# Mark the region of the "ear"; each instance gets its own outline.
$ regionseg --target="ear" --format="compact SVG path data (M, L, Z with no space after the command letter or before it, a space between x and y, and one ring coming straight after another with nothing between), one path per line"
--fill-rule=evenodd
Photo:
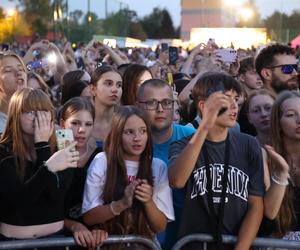
M60 119L60 124L59 122L60 127L64 129L65 127L65 121L62 119Z
M244 83L245 79L245 74L240 74L238 78L238 79L240 82Z
M267 68L263 68L261 71L262 78L266 80L271 81L272 79L272 70Z
M198 103L197 108L200 112L200 114L202 114L204 109L205 104L205 100L200 100Z
M90 91L93 97L97 96L96 95L96 86L95 86L93 84L89 85L90 87Z

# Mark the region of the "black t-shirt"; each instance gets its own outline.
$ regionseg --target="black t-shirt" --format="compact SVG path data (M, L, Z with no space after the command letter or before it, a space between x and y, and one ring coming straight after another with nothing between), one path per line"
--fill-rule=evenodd
M230 153L228 175L228 181L225 199L225 205L222 232L222 234L237 235L248 208L248 195L260 196L264 196L263 167L263 163L261 149L254 138L245 134L229 131ZM179 238L193 233L213 233L212 224L210 217L211 212L208 205L206 172L203 151L201 151L193 171L186 185L187 192L179 234ZM205 143L207 149L210 172L212 183L212 196L216 215L222 191L222 177L224 169L225 141L219 142L213 142L206 140ZM172 164L180 153L188 143L191 136L183 139L172 144L170 151L170 162ZM195 249L200 249L199 243Z

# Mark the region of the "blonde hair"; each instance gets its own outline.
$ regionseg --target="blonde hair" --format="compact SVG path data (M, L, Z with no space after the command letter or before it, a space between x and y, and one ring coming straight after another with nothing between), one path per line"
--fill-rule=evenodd
M32 111L51 111L52 119L54 121L54 108L49 98L43 91L39 89L23 88L15 92L12 97L9 104L6 128L2 136L0 143L3 144L7 144L11 145L11 150L14 156L18 174L23 181L25 169L25 163L30 153L30 149L25 143L23 132L21 127L20 118L22 113ZM55 148L55 138L54 131L50 139L50 146L53 152Z

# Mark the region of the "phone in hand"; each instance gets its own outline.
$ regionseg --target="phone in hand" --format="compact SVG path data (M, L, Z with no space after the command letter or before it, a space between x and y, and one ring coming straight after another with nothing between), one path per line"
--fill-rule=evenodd
M43 67L43 63L42 60L38 60L34 61L31 61L26 64L26 67L28 71L30 71L41 68Z
M235 62L237 58L237 51L231 48L225 48L223 49L218 49L217 51L217 55L219 55L222 61L226 63L226 62L231 63Z
M63 149L69 145L74 141L74 137L73 132L71 129L59 129L57 130L56 131L56 137L58 150L59 150Z
M176 61L178 60L178 48L176 47L170 46L169 49L169 64L172 65L176 65Z
M161 51L164 52L168 51L169 48L167 43L162 43L161 46Z
M7 44L3 43L1 47L1 50L4 51L8 51L9 49L9 44Z

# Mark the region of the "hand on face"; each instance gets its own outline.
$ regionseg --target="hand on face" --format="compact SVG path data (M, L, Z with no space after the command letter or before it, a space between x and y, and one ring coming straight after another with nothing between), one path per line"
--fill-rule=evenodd
M34 122L34 139L35 143L40 142L48 142L53 132L53 127L54 127L52 119L51 112L49 111L38 111L37 110L36 115Z
M208 129L212 128L214 126L217 119L219 113L222 108L229 108L230 106L230 102L229 97L220 92L216 92L212 94L211 94L207 100L205 102L204 106L202 110L202 118L203 116L202 124Z

